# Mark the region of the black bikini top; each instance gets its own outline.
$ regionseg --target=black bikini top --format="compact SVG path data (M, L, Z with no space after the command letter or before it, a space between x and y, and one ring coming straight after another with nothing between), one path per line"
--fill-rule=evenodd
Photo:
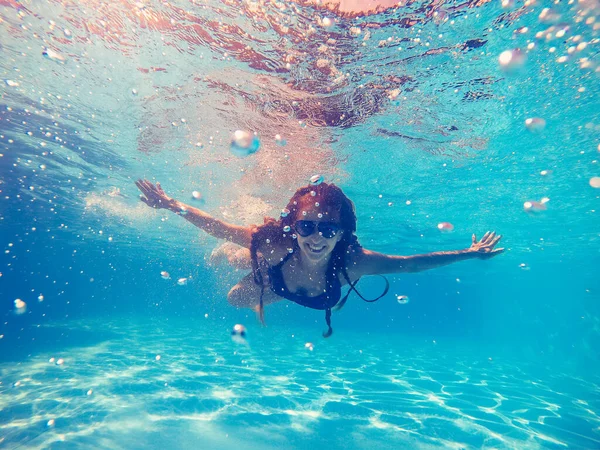
M283 266L293 254L289 253L281 262L274 266L269 266L268 271L271 289L275 294L285 298L298 304L309 308L326 311L326 322L328 326L328 330L322 334L325 337L329 337L333 331L331 327L331 311L335 306L337 311L343 307L350 293L354 290L365 302L372 302L376 301L385 295L389 289L389 281L384 277L386 284L384 292L378 297L372 300L365 299L355 288L359 280L358 278L353 284L347 274L346 268L342 266L342 273L350 287L343 299L341 299L341 284L335 270L335 265L331 265L327 272L326 277L327 290L323 293L317 296L311 297L301 293L289 291L285 283L282 272Z
M268 267L268 272L272 291L276 294L303 306L319 310L326 310L335 306L339 301L341 297L341 284L338 278L333 272L333 270L328 270L326 277L327 290L318 296L310 297L303 293L293 292L289 291L285 283L282 272L282 267L290 258L293 254L289 253L278 265Z

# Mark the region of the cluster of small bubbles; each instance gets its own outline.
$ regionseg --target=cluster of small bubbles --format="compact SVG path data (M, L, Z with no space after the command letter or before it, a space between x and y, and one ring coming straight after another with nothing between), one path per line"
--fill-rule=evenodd
M310 191L310 195L314 197L315 195L316 197L316 192L314 191Z
M291 231L291 227L288 225L287 225L283 227L283 231L287 233L287 232Z
M188 278L186 277L182 277L177 280L177 284L181 286L187 285L188 281Z
M523 270L528 270L530 269L528 265L526 263L523 263L519 264L519 267Z
M514 70L519 68L523 66L526 60L526 55L519 49L514 49L512 50L506 50L500 54L498 60L500 65L502 69L507 70Z
M451 232L454 230L454 226L451 223L447 222L442 222L438 224L437 227L441 232L447 232L445 233Z
M196 200L201 200L202 198L202 194L198 191L193 191L192 194L192 198Z
M540 132L544 130L546 126L546 122L543 118L539 118L533 117L535 118L527 118L525 121L525 125L528 130L532 132Z
M231 142L230 147L231 152L236 156L241 158L246 157L252 154L257 152L260 146L260 141L256 135L247 131L238 130L234 132Z
M170 279L170 274L166 271L161 271L160 274L163 279Z
M275 137L276 144L280 146L284 146L288 143L287 142L280 134L276 134Z
M15 309L15 313L18 314L22 314L26 312L27 307L26 302L20 299L15 299L17 300L14 300Z
M600 188L600 177L591 177L589 181L590 186L594 188Z
M314 345L312 343L308 342L304 344L304 346L306 350L313 351L314 349Z
M323 176L319 174L312 176L309 181L311 185L317 185L321 184L324 180Z
M322 213L318 213L317 216L318 218L322 218L323 216L323 214Z
M284 218L288 216L290 212L287 208L286 208L282 209L282 210L280 214L281 217Z
M398 304L408 304L410 300L408 296L404 295L397 295L397 300Z
M528 212L539 212L547 210L546 202L547 203L548 203L550 199L546 197L543 197L539 202L537 201L526 201L523 206L525 211Z

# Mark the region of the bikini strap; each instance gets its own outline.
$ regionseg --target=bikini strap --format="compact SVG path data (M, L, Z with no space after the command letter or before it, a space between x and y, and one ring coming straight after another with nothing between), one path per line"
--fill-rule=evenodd
M324 332L323 333L323 338L327 338L331 336L333 332L331 325L331 308L327 308L326 311L325 317L328 328L328 330Z
M384 279L386 284L383 293L379 296L374 299L366 299L355 287L360 279L359 277L353 284L350 280L345 267L342 267L342 273L349 285L349 289L344 297L336 306L336 310L341 309L344 305L351 291L353 291L364 301L370 303L374 302L380 299L385 296L388 292L390 287L389 282L385 276L377 275Z

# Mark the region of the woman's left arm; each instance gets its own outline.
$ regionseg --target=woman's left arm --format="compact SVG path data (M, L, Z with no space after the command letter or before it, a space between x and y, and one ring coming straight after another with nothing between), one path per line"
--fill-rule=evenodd
M502 237L494 232L487 232L479 242L474 233L472 237L472 245L466 250L435 252L421 255L403 256L388 255L364 249L357 250L352 256L348 271L352 273L352 279L365 275L407 272L418 272L442 266L456 262L474 258L485 259L495 256L503 252L504 248L494 248Z

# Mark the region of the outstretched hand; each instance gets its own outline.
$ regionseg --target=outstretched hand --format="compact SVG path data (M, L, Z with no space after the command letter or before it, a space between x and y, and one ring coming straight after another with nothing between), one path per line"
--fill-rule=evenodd
M505 248L494 248L500 240L502 236L500 235L496 236L495 232L491 232L487 231L480 241L477 241L476 235L473 233L472 240L472 244L468 251L470 251L477 254L478 257L483 258L490 258L504 252Z
M140 199L149 206L157 209L168 208L173 200L165 194L159 183L153 184L150 181L139 179L135 183L142 193L144 195L140 195Z

